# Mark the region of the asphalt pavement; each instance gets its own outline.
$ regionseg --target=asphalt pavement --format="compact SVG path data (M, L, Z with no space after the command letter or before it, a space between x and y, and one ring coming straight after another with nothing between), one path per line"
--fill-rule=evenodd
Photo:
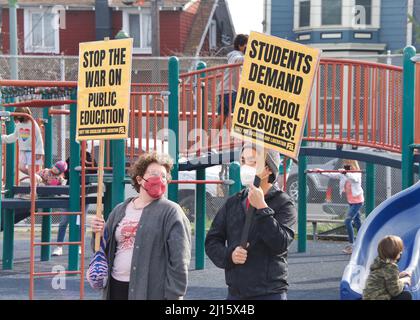
M339 284L345 267L350 257L340 252L346 243L331 241L308 241L306 253L297 253L297 241L294 241L290 249L288 261L289 265L289 289L288 300L334 300L339 299ZM24 232L17 232L15 238L15 260L14 269L6 271L0 269L0 299L28 299L29 281L29 245L28 234ZM226 298L227 290L224 279L224 271L214 266L210 260L206 258L204 270L195 270L194 247L193 249L193 258L190 265L189 282L187 293L185 297L186 300L218 300ZM63 283L51 278L36 278L35 283L35 299L61 299L66 300L79 299L79 276L68 276ZM48 271L65 269L67 265L67 248L62 257L53 257L47 262L36 262L36 271ZM97 300L102 298L100 292L92 290L85 280L85 299ZM92 254L87 241L86 248L85 266L88 266ZM0 241L0 257L2 257L2 250ZM39 249L35 255L39 258ZM53 233L53 239L57 236Z

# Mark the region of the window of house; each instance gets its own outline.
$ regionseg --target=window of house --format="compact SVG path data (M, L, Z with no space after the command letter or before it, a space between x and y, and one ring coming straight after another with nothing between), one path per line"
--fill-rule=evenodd
M48 53L59 53L59 38L58 13L53 13L50 7L46 9L25 9L24 14L24 38L25 52Z
M310 1L300 1L299 6L299 27L305 27L310 26Z
M150 13L142 12L125 12L123 20L123 27L126 32L133 38L133 53L145 53L149 54L152 50L152 38L151 17Z
M321 7L322 15L322 25L341 25L342 23L342 0L322 0L322 9Z
M355 0L356 9L355 14L357 15L356 24L367 25L371 25L372 23L372 0Z
M216 49L217 47L217 25L215 20L212 20L210 25L209 32L209 46L210 50Z

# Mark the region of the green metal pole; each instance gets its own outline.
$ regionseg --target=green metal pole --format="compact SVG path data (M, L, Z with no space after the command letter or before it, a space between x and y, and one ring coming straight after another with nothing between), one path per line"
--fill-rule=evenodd
M45 131L44 135L45 151L45 159L44 164L46 168L52 168L52 148L53 140L52 131L53 127L52 118L49 114L49 108L43 108L43 117L46 121L44 125ZM42 216L42 234L41 236L42 242L51 242L51 216ZM51 246L41 246L41 261L49 261L51 256ZM43 212L51 212L51 209L44 209Z
M197 184L196 187L196 226L195 231L196 253L195 262L196 266L196 270L204 269L205 259L205 246L206 220L206 184ZM206 174L205 169L198 169L196 172L196 180L206 180ZM203 62L199 62L197 66L197 70L201 70L206 68L206 64ZM202 123L204 123L206 115L204 114L204 110L202 110ZM205 77L205 73L201 73L200 77ZM204 89L198 86L197 90L202 90ZM203 93L201 95L203 101L204 101ZM200 138L205 140L205 137ZM202 139L200 143L203 143ZM203 103L201 104L203 107Z
M173 180L178 180L178 169L179 147L179 61L177 57L173 56L169 58L168 69L168 76L169 80L168 87L170 93L168 101L169 105L168 127L171 132L168 137L176 137L175 141L169 141L169 154L173 160L174 164L171 174ZM168 189L168 198L174 202L178 202L178 184L169 184Z
M114 178L117 173L113 171L113 175L111 179L104 179L104 189L102 201L103 201L103 214L105 221L106 221L114 206L113 205L113 201L115 197L112 192L113 188L112 187L114 183ZM109 143L105 142L104 155L104 166L113 166L114 160L114 155L112 152L112 142ZM106 158L107 153L111 155L109 163L107 163L107 156ZM124 153L124 157L125 159L125 155ZM114 169L112 170L115 170L115 166ZM109 148L109 153L108 151ZM118 159L117 162L118 164Z
M403 108L402 115L403 115L402 124L402 189L405 189L409 187L413 184L413 164L414 160L413 151L410 146L414 141L414 99L415 77L415 63L410 59L416 55L416 49L412 46L406 46L404 50L403 79Z
M0 179L1 185L3 181L2 179L3 169L2 171L3 165L3 160L4 162L3 155L2 150L3 150L2 146L1 133L0 136ZM2 192L0 192L0 228L1 230L2 222L2 217L3 213L2 208ZM1 187L0 191L3 191L3 188ZM1 98L0 96L0 100L1 102ZM1 121L0 124L1 126Z
M10 69L11 73L10 76L12 80L18 80L18 74L17 57L18 53L17 44L18 39L17 30L17 11L16 6L17 0L8 0L9 18L9 33L10 39L9 37L10 53L11 56L10 61Z
M3 242L3 270L9 270L13 269L14 251L13 253L14 233L14 220L15 215L14 210L7 209L4 213ZM18 76L17 59L16 57L18 53L17 48L17 42L18 38L17 33L17 25L16 0L8 0L9 18L9 30L10 62L10 79L17 80ZM6 148L6 190L9 190L4 197L9 198L13 198L13 190L15 171L14 165L15 163L15 144L8 144ZM14 126L14 121L8 121L6 128L8 134L14 132L15 124ZM9 110L13 112L14 108Z
M70 200L69 209L70 212L80 212L80 173L74 169L80 165L80 145L76 140L77 103L70 106L70 162L69 177L71 182L70 185L69 196ZM69 238L70 242L76 242L80 240L80 230L77 224L77 217L73 215L69 217ZM78 253L78 245L71 245L69 248L69 263L68 270L72 271L79 270L78 262L79 258ZM71 100L76 100L78 95L74 92L71 96Z
M374 164L372 163L367 163L366 166L366 216L368 216L374 209L376 205L376 184L375 186L376 180L376 169Z
M118 204L124 201L125 197L125 185L124 181L125 175L125 141L123 140L111 140L112 157L113 173L112 183L112 187L111 204L113 208Z
M3 270L13 270L14 251L13 253L14 239L14 225L15 215L14 210L7 209L4 210L3 233ZM11 144L7 144L6 149L6 178L5 189L8 190L5 195L5 198L13 198L14 195L13 190L15 173L15 144L13 143ZM15 124L12 118L6 124L6 130L7 134L13 133L15 129ZM10 111L13 112L14 108L10 109ZM13 102L13 98L12 100L7 102Z
M109 182L108 181L104 181L105 189L103 197L103 213L105 221L107 220L109 215L112 210L113 206L112 205L112 189L113 181Z
M307 158L303 155L299 155L298 174L298 252L306 252L307 238L307 231L306 227L307 219L307 197L306 193L307 179L306 173L307 165ZM302 139L301 147L306 146L306 141ZM305 126L304 137L307 136L307 126Z
M229 195L231 196L241 191L242 185L241 186L240 173L240 165L239 163L235 161L230 164L229 169L229 179L235 182L229 186Z

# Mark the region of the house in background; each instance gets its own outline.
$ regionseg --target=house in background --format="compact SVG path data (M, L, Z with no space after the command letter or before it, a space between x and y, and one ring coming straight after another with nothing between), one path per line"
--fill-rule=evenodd
M112 39L121 30L126 31L134 40L134 54L139 55L150 56L152 51L151 46L152 33L151 26L151 4L149 0L135 1L130 5L125 5L123 0L17 0L18 48L19 54L26 55L38 54L57 55L78 55L78 46L79 42L102 40L104 36L108 36ZM160 27L160 52L162 56L175 55L183 56L214 55L232 44L235 32L228 7L224 0L161 0L159 13ZM1 37L2 35L1 51L6 55L9 51L9 23L8 0L0 0L2 15Z
M420 21L420 0L414 0L285 0L264 0L265 10L265 32L276 36L320 48L325 56L347 56L365 54L382 54L389 50L394 53L399 52L407 45L415 44L414 29L412 24L408 20L409 15Z

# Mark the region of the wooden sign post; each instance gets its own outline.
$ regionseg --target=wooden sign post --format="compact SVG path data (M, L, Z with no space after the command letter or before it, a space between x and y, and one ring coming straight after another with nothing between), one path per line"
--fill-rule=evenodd
M100 140L99 148L98 163L98 184L97 193L96 212L96 216L99 218L103 217L103 203L102 199L103 191L103 187L104 165L104 146L105 142L104 140ZM99 251L100 246L101 234L96 232L95 237L95 252Z

